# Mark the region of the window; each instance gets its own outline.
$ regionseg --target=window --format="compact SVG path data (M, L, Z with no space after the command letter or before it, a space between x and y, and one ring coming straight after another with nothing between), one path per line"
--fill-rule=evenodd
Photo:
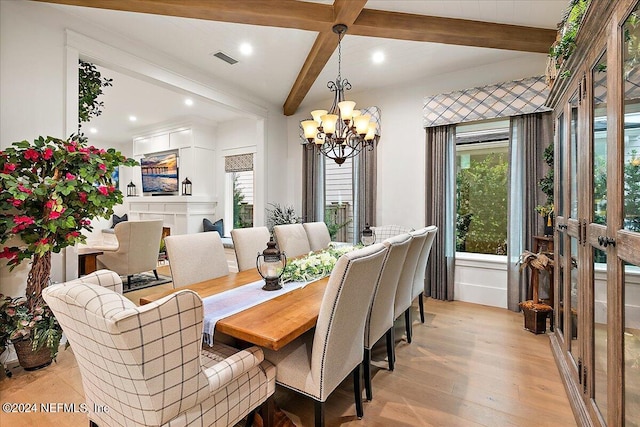
M226 232L230 231L231 229L253 227L254 221L253 209L254 205L254 186L253 153L239 155L225 156L226 188L226 197L225 224L231 224L225 227Z
M456 127L456 251L501 255L506 255L507 235L508 154L509 146L509 121L492 121L460 126Z
M328 228L333 241L348 242L352 242L354 237L353 222L354 197L353 186L353 158L348 158L342 165L338 165L334 161L327 159L325 162L325 215L324 220Z

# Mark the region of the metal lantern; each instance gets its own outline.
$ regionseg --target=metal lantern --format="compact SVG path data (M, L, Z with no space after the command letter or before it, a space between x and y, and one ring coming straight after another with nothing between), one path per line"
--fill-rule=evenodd
M267 247L262 253L258 253L256 264L258 272L265 281L265 284L262 289L269 291L281 289L280 278L282 275L286 266L286 257L285 253L276 248L276 243L272 236L269 242L267 242Z
M186 196L191 196L192 194L192 183L187 176L183 182L182 180L182 194Z
M369 224L367 223L364 229L362 230L361 235L361 243L366 246L368 246L374 243L375 243L376 239L375 231L374 230L370 228Z
M132 197L137 196L137 189L135 184L131 181L127 186L127 195L128 197Z

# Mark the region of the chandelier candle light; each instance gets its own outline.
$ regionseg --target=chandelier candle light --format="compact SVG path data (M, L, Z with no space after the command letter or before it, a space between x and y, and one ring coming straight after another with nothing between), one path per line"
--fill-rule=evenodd
M302 142L309 150L317 147L322 154L335 161L338 165L342 165L347 158L354 157L365 148L372 150L377 139L377 123L371 120L371 116L355 109L356 102L344 100L344 91L352 88L348 80L341 78L341 40L347 30L347 26L343 24L338 24L333 27L334 33L338 34L338 74L335 82L329 81L326 86L334 93L334 99L330 110L315 110L311 112L313 120L306 120L301 122L306 140Z

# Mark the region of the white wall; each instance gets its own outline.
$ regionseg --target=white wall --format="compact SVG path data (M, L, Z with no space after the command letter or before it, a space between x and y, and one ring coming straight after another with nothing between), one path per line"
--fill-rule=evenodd
M87 43L84 37L90 38L87 56L108 62L122 52L130 56L125 63L134 61L140 69L157 71L154 77L163 78L165 83L181 80L186 83L183 89L204 91L208 97L231 103L237 109L257 116L256 126L262 133L258 138L258 151L266 162L275 162L286 157L286 140L283 129L285 125L280 106L271 105L258 99L239 88L223 87L210 76L188 68L179 62L165 56L158 51L86 23L43 3L20 1L0 1L0 126L0 147L5 148L15 141L26 139L31 140L40 135L64 137L72 132L77 119L72 96L68 97L67 86L73 87L73 79L67 80L66 68L77 63L78 50L68 49L67 41L74 43ZM282 200L285 194L286 170L268 169L263 165L257 165L256 172L261 178L260 183L268 200ZM23 292L27 269L23 267L11 273L3 265L0 269L0 292L17 296ZM68 271L72 275L76 264L54 254L52 273L53 280L59 281L66 280ZM67 28L83 36L70 35Z

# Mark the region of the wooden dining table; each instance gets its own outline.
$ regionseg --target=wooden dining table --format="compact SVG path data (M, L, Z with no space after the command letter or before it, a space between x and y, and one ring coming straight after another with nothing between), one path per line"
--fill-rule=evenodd
M215 330L243 341L274 350L278 350L316 325L323 296L329 277L325 277L306 285L219 320L216 324ZM141 305L155 301L180 290L188 289L194 291L202 298L217 294L260 280L260 276L255 268L198 283L153 294L140 298Z

